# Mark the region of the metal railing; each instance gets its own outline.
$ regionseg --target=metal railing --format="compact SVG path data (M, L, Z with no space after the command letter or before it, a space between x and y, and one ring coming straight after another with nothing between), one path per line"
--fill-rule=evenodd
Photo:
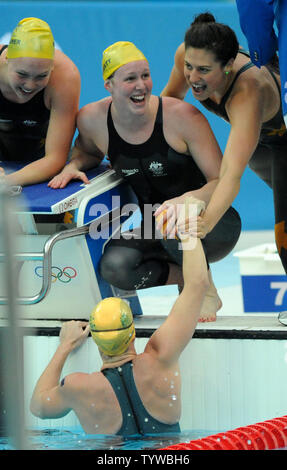
M31 305L40 302L48 293L51 287L52 278L51 274L52 266L52 251L55 244L60 241L65 239L87 234L89 230L89 224L81 227L75 228L57 233L48 238L48 239L44 245L42 252L13 253L13 262L18 261L42 261L43 269L42 285L40 290L35 296L17 298L16 300L19 305ZM0 296L0 305L3 305L7 303L7 297ZM6 253L0 253L0 262L4 262L6 257Z
M41 290L36 295L24 297L17 297L16 300L17 304L22 305L32 305L37 303L44 299L48 293L51 287L52 279L51 273L52 271L52 251L56 243L62 240L88 234L91 226L95 220L94 220L86 225L59 232L53 235L47 239L41 252L24 252L26 253L16 252L13 253L13 262L34 261L42 261L43 273ZM111 222L115 222L123 217L128 216L128 213L121 213L121 215L113 217L113 213L117 211L117 209L109 211L109 213L113 219L102 226L103 228ZM7 297L0 296L0 305L6 305L8 300ZM98 224L103 220L105 220L106 214L95 219ZM0 253L0 262L5 262L6 254L4 253Z

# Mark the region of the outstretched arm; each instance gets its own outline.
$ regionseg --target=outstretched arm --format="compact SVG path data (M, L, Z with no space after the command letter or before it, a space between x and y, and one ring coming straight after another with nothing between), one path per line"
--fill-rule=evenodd
M89 325L87 322L75 321L71 321L63 324L60 334L60 343L56 351L51 360L39 379L35 387L32 397L30 405L31 412L36 416L43 418L58 418L67 414L70 410L69 404L66 399L59 384L60 376L66 360L69 354L83 343L89 334Z
M222 162L219 181L213 193L207 208L202 217L198 218L194 227L190 224L191 234L204 238L214 227L231 205L239 192L240 188L241 179L245 169L257 146L259 140L262 118L262 99L260 99L260 95L253 85L251 87L245 87L232 98L232 105L229 106L229 116L231 125L231 129L225 150Z
M178 235L181 237L183 253L183 269L184 287L181 293L177 299L169 315L165 321L156 331L152 336L148 343L145 351L157 356L157 359L167 364L171 364L177 361L180 355L191 339L198 321L204 297L209 285L206 260L201 241L191 237L188 234L182 233ZM188 217L189 205L189 199L187 198L180 215L184 219Z
M162 231L163 235L169 237L170 234L174 232L178 217L178 212L177 208L183 203L186 197L192 197L202 202L201 211L209 202L218 182L222 158L222 153L210 126L207 120L201 112L195 107L188 103L170 98L162 98L164 109L167 115L167 110L172 111L172 120L173 132L177 135L179 140L184 143L186 147L186 151L195 162L206 180L206 184L172 199L164 201L154 214L157 219L157 228ZM163 229L163 223L168 220L164 231ZM165 217L158 217L163 214Z

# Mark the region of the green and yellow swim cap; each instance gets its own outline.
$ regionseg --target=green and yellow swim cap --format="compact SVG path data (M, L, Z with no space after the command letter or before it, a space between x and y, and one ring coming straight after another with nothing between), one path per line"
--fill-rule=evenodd
M147 60L141 51L131 42L120 41L113 44L103 51L103 56L102 61L103 79L105 80L111 76L117 69L126 64L135 61L143 60Z
M49 59L53 59L54 55L54 39L49 25L43 20L36 18L24 18L18 23L11 36L7 51L7 58L11 59L12 58L27 57Z
M109 297L100 301L90 315L90 328L91 334L98 347L105 355L112 356L120 355L125 352L131 342L135 337L135 331L132 312L127 302L117 297Z

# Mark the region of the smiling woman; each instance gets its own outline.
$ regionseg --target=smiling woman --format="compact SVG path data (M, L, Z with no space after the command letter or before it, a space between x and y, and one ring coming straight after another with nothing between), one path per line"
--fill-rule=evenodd
M218 184L203 216L194 221L194 232L202 239L210 233L217 222L239 193L242 176L247 165L273 190L275 215L275 235L277 247L285 272L287 273L287 252L284 242L286 236L287 212L286 181L287 170L286 155L287 133L282 113L280 98L280 79L278 63L275 56L273 61L260 68L255 67L248 52L240 48L234 31L227 25L217 22L211 13L206 12L197 16L185 34L184 42L177 49L173 68L168 82L162 93L163 96L171 96L183 99L190 87L193 95L206 108L230 123L230 132L223 156ZM252 198L257 198L253 193Z
M20 185L32 184L50 179L63 168L66 162L74 133L80 93L80 78L78 70L71 60L63 53L54 49L54 39L49 24L37 18L23 18L13 32L9 45L0 45L0 160L5 161L19 161L27 163L21 170L5 176L8 183Z
M119 41L106 49L103 54L102 66L103 68L103 77L105 81L105 87L112 95L117 92L118 85L121 85L125 95L129 97L130 101L139 109L145 110L145 106L147 102L146 98L150 95L152 88L152 82L148 62L144 55L134 44L129 42ZM134 122L132 117L130 124L132 126Z
M13 61L8 61L7 68L8 86L10 85L11 89L7 88L7 96L10 96L12 101L18 98L19 98L19 102L26 102L35 94L47 86L53 67L53 59L33 58L19 58Z
M204 15L200 15L194 22L192 27L187 30L184 40L185 46L184 69L184 75L188 84L191 88L194 96L197 100L203 101L214 95L214 100L219 103L222 97L230 86L233 76L231 73L234 62L238 52L239 46L236 36L232 29L225 25L217 24L210 22L208 28L202 29L202 18L209 18L208 14Z
M143 219L142 224L132 235L123 233L119 239L113 238L107 243L100 264L101 275L106 281L120 289L131 290L177 283L182 288L182 252L178 238L169 235L175 232L181 207L186 197L191 195L195 209L203 207L209 200L218 180L221 157L220 149L206 119L194 106L173 98L160 98L152 94L152 81L147 60L134 44L120 41L104 50L102 63L104 86L111 96L85 106L80 110L77 120L79 134L72 153L71 162L49 183L53 187L64 187L73 177L88 182L84 170L97 166L106 154L115 172L129 184L136 194ZM203 243L207 259L211 262L221 259L231 251L239 237L241 225L239 216L231 207L222 218L213 232ZM202 309L201 321L214 321L221 303L209 272L210 287ZM155 216L151 222L147 214L158 209L155 215L167 223L162 230L164 238L155 229Z

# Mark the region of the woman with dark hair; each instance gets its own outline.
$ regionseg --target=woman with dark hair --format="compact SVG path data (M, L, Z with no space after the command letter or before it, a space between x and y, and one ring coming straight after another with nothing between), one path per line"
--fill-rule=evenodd
M275 212L275 237L278 250L285 272L287 272L287 236L285 227L287 214L287 190L286 186L287 170L286 150L287 146L287 135L283 117L280 99L280 78L277 63L268 64L259 69L251 62L248 52L240 49L235 33L229 26L215 22L213 15L207 13L198 15L185 34L184 43L180 45L175 54L175 63L168 83L162 92L162 96L171 96L183 99L189 87L194 96L206 108L229 122L231 127L221 166L219 182L203 215L198 217L196 226L190 222L190 229L202 239L209 233L225 211L232 203L239 192L241 177L247 165L273 189Z

